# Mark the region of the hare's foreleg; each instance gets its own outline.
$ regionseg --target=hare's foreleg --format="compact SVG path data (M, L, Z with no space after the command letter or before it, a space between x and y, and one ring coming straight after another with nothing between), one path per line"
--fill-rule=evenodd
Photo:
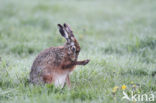
M91 61L87 59L87 60L80 61L76 61L76 63L74 64L79 65L85 65L89 63L87 62Z
M66 83L69 88L71 88L70 78L69 77L69 73L66 78Z
M87 59L87 60L80 61L76 61L70 64L65 65L64 64L62 68L64 69L74 67L72 66L79 65L85 65L89 63L87 62L91 61Z

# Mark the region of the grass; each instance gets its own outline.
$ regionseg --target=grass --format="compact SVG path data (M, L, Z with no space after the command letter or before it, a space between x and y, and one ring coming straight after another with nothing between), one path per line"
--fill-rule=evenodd
M127 103L127 100L121 100L123 95L121 89L112 93L113 88L117 85L120 89L122 85L127 85L126 92L130 91L136 84L138 87L136 92L143 94L152 92L156 95L156 26L156 11L155 13L156 5L156 0L95 0L97 1L89 0L72 0L68 1L46 0L1 0L0 3L0 74L0 103L55 103L62 102L67 103L78 102L89 103L87 102L108 103ZM71 91L66 87L63 89L56 88L52 85L38 86L34 86L28 82L30 69L33 61L38 53L42 50L51 46L57 46L62 45L66 41L60 36L56 24L65 22L69 23L73 29L74 33L80 44L82 49L79 58L80 60L88 58L91 59L90 63L85 66L78 66L70 76L72 84Z

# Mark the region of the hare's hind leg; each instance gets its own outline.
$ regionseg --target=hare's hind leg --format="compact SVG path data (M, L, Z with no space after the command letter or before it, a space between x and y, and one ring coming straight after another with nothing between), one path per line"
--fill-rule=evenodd
M50 75L43 75L43 79L44 83L46 83L51 84L52 82L52 76Z
M51 84L52 83L54 78L53 77L51 69L51 66L47 65L42 69L41 74L41 76L44 83L46 83Z

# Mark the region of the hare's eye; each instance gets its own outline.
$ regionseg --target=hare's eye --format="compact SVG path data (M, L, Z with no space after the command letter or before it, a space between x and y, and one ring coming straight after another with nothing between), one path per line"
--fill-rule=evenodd
M72 46L71 49L74 53L76 50L75 46Z

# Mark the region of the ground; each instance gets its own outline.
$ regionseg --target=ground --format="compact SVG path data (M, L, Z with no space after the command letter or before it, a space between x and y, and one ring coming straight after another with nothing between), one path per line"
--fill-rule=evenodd
M0 66L0 103L57 103L62 102L66 103L79 102L87 103L91 102L102 103L127 103L129 100L122 100L123 95L122 91L126 92L130 97L132 89L137 94L148 94L153 93L156 97L156 11L156 0L65 0L61 1L55 0L0 0L0 59L1 57ZM72 86L70 90L66 87L64 89L56 88L53 85L35 86L29 83L29 74L32 63L35 58L40 51L51 46L56 46L63 45L65 41L58 32L57 24L67 22L72 28L76 37L80 43L81 49L79 60L87 59L91 60L89 64L85 66L78 66L70 75Z

